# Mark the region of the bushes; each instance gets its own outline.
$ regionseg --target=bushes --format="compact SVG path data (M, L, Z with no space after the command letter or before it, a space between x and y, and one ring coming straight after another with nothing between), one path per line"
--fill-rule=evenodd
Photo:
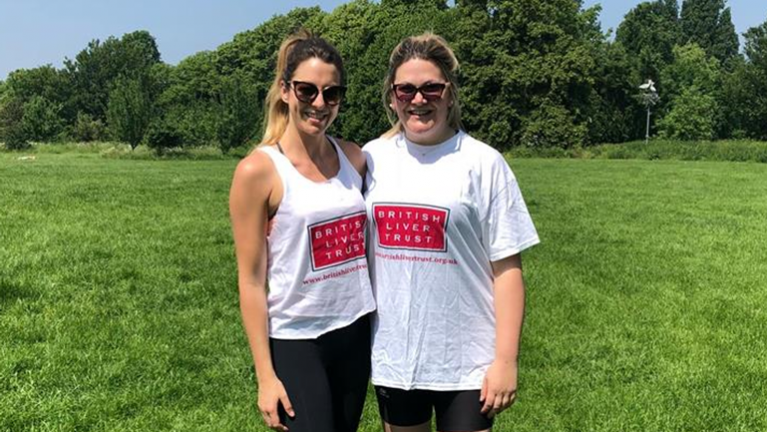
M638 141L620 144L606 144L585 148L575 148L567 150L557 149L538 149L527 147L521 147L513 149L509 152L513 157L528 158L534 157L545 158L618 159L673 160L698 160L752 162L766 163L766 143L757 141L739 141L735 140L717 141L689 141L655 140L646 144L642 141Z
M106 139L108 136L108 131L106 125L101 120L97 119L90 115L80 112L77 116L75 123L70 132L71 138L79 142L85 142L100 141Z
M665 135L671 138L685 140L705 140L714 138L717 107L715 97L698 92L696 88L688 88L673 102L671 110L659 123Z
M116 139L129 143L133 149L142 141L149 125L153 109L152 102L147 90L148 86L143 79L131 79L122 77L116 81L115 88L110 92L107 114L109 126Z
M5 143L5 147L10 150L21 150L29 147L29 139L24 130L23 125L24 108L22 103L18 99L14 99L0 107L0 137Z
M148 147L154 150L156 154L160 155L173 148L182 147L184 140L183 135L171 124L162 118L161 119L151 124L145 138L146 143Z
M62 108L61 104L55 103L39 95L35 95L29 101L24 104L23 110L22 127L27 138L32 141L55 141L63 129L63 122L59 115Z

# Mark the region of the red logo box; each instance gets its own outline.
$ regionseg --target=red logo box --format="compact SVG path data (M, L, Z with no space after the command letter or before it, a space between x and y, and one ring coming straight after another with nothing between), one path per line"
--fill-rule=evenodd
M353 260L365 257L365 240L366 218L365 211L313 224L308 227L309 235L311 262L313 270L318 270L343 264Z
M375 204L372 209L378 237L378 243L381 247L395 249L404 249L447 252L447 245L445 234L449 216L449 209L434 206L420 205L385 204Z

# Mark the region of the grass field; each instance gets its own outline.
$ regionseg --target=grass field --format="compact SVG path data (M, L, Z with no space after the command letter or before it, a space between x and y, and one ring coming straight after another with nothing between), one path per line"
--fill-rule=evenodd
M228 188L235 161L126 160L102 158L95 154L38 154L35 160L18 160L18 153L0 153L0 431L265 431L257 412L253 369L237 306L236 273L227 209ZM512 161L543 242L523 256L529 296L521 352L519 402L497 420L496 431L765 431L766 423L766 165L758 163L524 159ZM361 431L380 431L373 399L369 398Z

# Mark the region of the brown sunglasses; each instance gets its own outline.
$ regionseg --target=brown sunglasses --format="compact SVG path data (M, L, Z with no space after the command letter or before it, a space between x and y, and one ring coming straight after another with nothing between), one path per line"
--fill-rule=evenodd
M293 88L296 98L301 102L309 104L313 103L319 94L322 93L323 101L330 106L336 106L342 101L347 88L343 86L331 86L326 88L321 91L317 86L311 83L299 81L291 81L288 86Z
M448 84L449 83L427 83L417 87L414 85L409 83L393 84L392 89L396 98L401 102L409 103L414 99L417 93L421 93L423 99L429 102L435 101L440 99L443 97L443 93Z

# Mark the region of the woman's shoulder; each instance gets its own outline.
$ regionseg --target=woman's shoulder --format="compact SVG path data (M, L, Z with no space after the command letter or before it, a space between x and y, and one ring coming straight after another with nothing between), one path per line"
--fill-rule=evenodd
M496 148L476 138L464 131L459 131L460 137L462 141L462 149L476 153L484 156L493 158L502 157L501 153Z
M461 160L469 166L469 169L477 174L479 178L500 179L514 179L514 175L504 154L494 147L463 132L461 147L462 156Z
M379 151L382 149L392 148L392 144L398 139L399 135L400 134L396 134L392 136L382 136L378 138L372 140L365 144L362 148L363 151L367 153Z
M260 147L257 147L249 154L239 162L235 170L234 177L248 183L255 182L260 182L265 180L271 178L276 169L271 157L264 151L259 150Z
M364 173L366 161L363 153L360 146L356 143L352 141L349 141L338 138L335 138L335 140L344 153L347 158L352 164L359 173Z
M483 165L490 164L492 165L501 163L506 164L506 160L503 154L499 150L488 144L473 137L467 133L462 131L461 134L461 151L467 154L473 155L475 160Z
M282 182L277 174L277 170L271 157L267 152L256 149L238 163L234 173L230 193L230 208L233 213L244 215L261 208L259 203L268 203L270 215L275 210L282 199Z

